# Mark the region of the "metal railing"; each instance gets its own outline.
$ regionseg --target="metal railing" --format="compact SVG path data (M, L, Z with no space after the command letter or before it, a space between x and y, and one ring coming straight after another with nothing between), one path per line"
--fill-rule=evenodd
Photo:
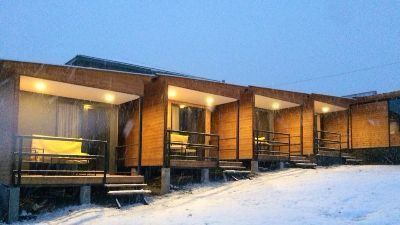
M184 131L172 130L167 130L166 133L165 144L164 161L164 165L168 168L170 164L170 160L177 159L184 160L207 161L213 161L218 162L219 156L219 135L206 133ZM174 140L171 138L173 134L187 136L187 142L180 141Z
M290 134L288 133L270 131L260 130L254 130L254 134L255 140L254 139L253 157L256 161L259 155L275 156L282 155L286 155L290 160L291 145L291 141Z
M109 165L109 160L108 145L107 141L69 138L38 136L22 135L16 135L15 140L13 166L13 184L17 186L21 186L21 179L22 175L45 175L82 176L102 174L103 176L103 183L106 183L106 176ZM38 139L60 141L66 141L81 142L90 153L80 155L68 154L54 154L45 153L46 149L31 148L31 143L33 139ZM75 168L68 168L68 165L75 165ZM102 161L102 170L98 170L100 165ZM92 153L96 150L95 154Z
M139 160L139 144L133 144L129 145L115 146L115 160L116 170L117 174L122 173L127 173L131 174L131 169L136 167L136 171L139 175L141 168L141 166Z
M342 145L341 137L341 133L337 132L333 132L322 130L318 130L316 131L315 142L317 153L317 154L321 152L319 151L324 151L339 152L339 156L341 156L341 152L342 148L341 143Z

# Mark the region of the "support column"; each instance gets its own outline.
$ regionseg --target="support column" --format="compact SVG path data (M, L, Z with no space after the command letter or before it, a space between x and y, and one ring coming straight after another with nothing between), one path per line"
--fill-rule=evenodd
M86 204L90 204L91 202L91 186L81 186L80 189L80 204L82 205Z
M251 172L254 173L258 173L259 171L259 167L258 163L259 165L258 161L254 160L252 160L251 163Z
M19 208L20 192L20 188L16 187L9 187L1 186L0 184L0 209L4 209L7 216L6 218L6 222L8 223L12 223L18 221L19 217Z
M208 183L209 181L209 169L207 168L203 169L201 169L201 183Z
M170 189L170 168L161 168L161 189L160 194L164 195L165 194L169 193Z

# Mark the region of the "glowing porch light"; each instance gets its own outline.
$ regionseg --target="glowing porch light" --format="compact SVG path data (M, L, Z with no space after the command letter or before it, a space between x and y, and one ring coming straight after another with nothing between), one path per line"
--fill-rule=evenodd
M105 94L104 98L107 103L111 103L114 102L115 98L115 96L111 94Z
M84 110L94 109L93 108L93 106L89 104L84 104L83 106Z
M280 109L280 104L277 102L273 102L272 104L272 108L273 110L277 110Z
M330 108L326 106L322 107L322 112L324 113L328 113L330 110Z
M46 84L43 82L39 82L35 83L35 89L40 92L44 91L46 88Z
M176 90L172 89L169 89L168 92L168 96L169 98L173 98L176 97L177 93L176 94Z
M179 107L182 109L186 107L186 105L181 104Z
M214 98L210 97L207 97L206 100L206 102L208 106L212 106L214 102Z

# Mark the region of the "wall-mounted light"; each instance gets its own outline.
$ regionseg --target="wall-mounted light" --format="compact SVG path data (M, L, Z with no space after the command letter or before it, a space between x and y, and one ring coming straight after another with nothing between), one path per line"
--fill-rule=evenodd
M214 98L210 97L207 97L206 100L206 102L208 106L212 106L214 102Z
M328 113L330 110L330 108L326 106L322 107L322 112L324 113Z
M35 83L35 89L40 92L44 91L46 88L46 84L43 82L39 82Z
M276 110L280 109L280 104L277 102L273 102L271 106L273 110Z
M169 98L173 98L176 97L177 93L176 94L176 90L172 89L169 89L168 92L168 96Z
M115 98L115 96L111 94L105 94L104 98L107 103L111 103L114 102Z
M83 106L84 110L94 109L93 108L93 106L89 104L84 104Z
M186 107L185 105L181 104L179 107L182 109Z

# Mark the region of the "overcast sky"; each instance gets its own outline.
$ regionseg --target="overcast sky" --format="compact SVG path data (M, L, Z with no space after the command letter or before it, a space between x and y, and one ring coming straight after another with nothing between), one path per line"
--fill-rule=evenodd
M283 89L339 95L375 90L382 92L400 89L400 1L316 1L143 1L28 1L0 1L0 58L58 64L62 64L77 54L81 54L159 68L226 81L230 83L261 86Z

